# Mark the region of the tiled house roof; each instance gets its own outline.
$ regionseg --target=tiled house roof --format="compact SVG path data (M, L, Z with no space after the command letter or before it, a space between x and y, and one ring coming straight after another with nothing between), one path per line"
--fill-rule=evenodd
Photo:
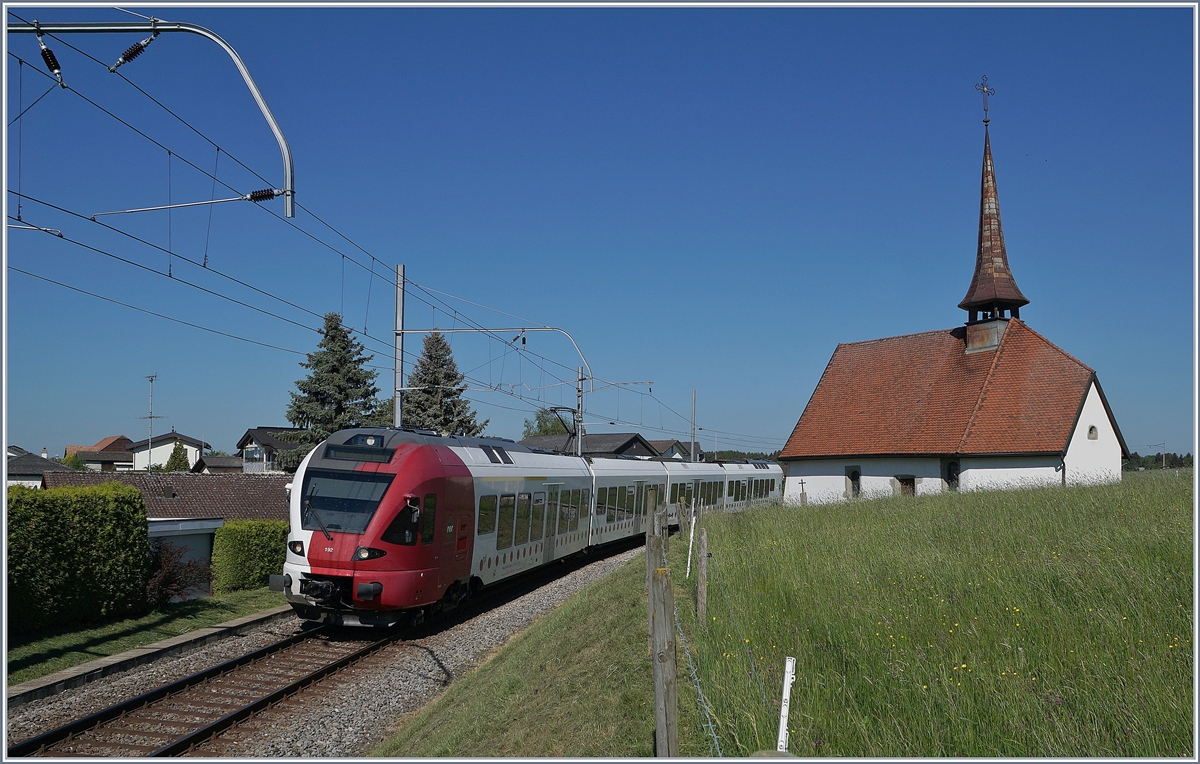
M78 450L73 452L77 456L85 462L100 463L113 463L128 464L132 465L134 456L131 452L123 451L100 451Z
M1057 347L1018 319L1011 319L997 349L987 352L965 353L965 329L960 328L839 345L779 458L783 459L847 456L920 455L1045 454L1064 453L1095 372ZM1104 404L1125 454L1127 449L1105 400Z
M209 448L208 444L199 439L184 435L173 431L154 436L153 441L156 445L178 441L190 446L200 449ZM138 450L148 447L151 438L149 438L129 443L126 448L131 451Z
M273 433L286 432L299 432L302 428L284 427L259 427L248 429L235 446L240 451L246 448L253 441L273 451L282 451L291 450L299 447L299 443L280 439Z
M249 519L288 520L285 485L292 481L293 475L275 474L248 474L240 473L218 474L121 472L109 473L72 471L68 473L54 472L45 474L45 488L92 486L111 481L120 482L138 488L146 502L148 518L222 518L226 520Z
M686 451L686 447L676 439L671 439L667 440L649 440L647 441L661 456L674 445L678 444L680 448Z
M583 437L582 450L583 454L630 455L655 457L660 454L639 433L603 433L591 434L585 433ZM573 454L575 447L574 435L538 435L528 437L520 441L521 445L531 448L541 448L567 454Z
M125 453L133 441L124 435L110 436L101 440L93 446L71 445L66 446L64 453L66 455L77 453L106 452Z
M76 472L72 468L27 452L21 455L9 457L7 461L7 472L10 479L19 476L40 476L45 472Z

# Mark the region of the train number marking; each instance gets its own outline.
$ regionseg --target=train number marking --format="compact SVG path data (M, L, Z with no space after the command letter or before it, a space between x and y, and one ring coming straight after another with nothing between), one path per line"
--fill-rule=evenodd
M330 547L327 547L323 550L327 553L332 553L334 552L334 548Z

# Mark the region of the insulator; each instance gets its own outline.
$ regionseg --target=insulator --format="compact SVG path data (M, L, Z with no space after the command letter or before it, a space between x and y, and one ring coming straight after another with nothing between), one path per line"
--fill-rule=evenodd
M50 72L54 74L57 78L61 73L61 68L54 54L49 48L43 47L41 50L41 54Z
M248 196L249 200L256 203L273 199L276 194L274 189L265 189L251 192Z
M128 48L122 55L122 59L124 63L130 62L139 56L144 52L146 45L142 42L138 42Z

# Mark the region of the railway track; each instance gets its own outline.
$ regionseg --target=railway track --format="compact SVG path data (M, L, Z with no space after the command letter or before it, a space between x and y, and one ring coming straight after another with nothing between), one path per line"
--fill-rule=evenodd
M291 707L316 690L312 685L401 640L420 640L530 592L595 559L582 555L550 568L539 569L491 587L456 608L438 614L427 622L385 630L317 626L255 651L191 675L10 746L7 757L45 756L52 757L224 756L229 743L237 748L237 738L262 733L237 726L255 716L272 726L270 709ZM640 538L611 543L599 556L605 557L640 545Z
M7 757L42 756L83 756L116 757L185 755L188 751L242 721L392 643L399 635L391 630L381 639L377 633L366 635L319 627L182 679L9 747Z

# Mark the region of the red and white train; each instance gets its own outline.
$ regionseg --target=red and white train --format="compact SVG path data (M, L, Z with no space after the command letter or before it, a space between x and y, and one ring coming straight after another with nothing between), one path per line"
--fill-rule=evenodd
M666 509L671 525L679 508L697 506L736 508L782 497L782 469L772 462L689 463L670 460L566 456L530 449L505 439L442 437L429 432L387 428L363 428L338 432L312 450L299 467L290 488L290 529L283 575L272 577L272 588L282 591L302 618L352 625L390 625L433 606L457 603L471 591L588 549L644 534L656 509Z

